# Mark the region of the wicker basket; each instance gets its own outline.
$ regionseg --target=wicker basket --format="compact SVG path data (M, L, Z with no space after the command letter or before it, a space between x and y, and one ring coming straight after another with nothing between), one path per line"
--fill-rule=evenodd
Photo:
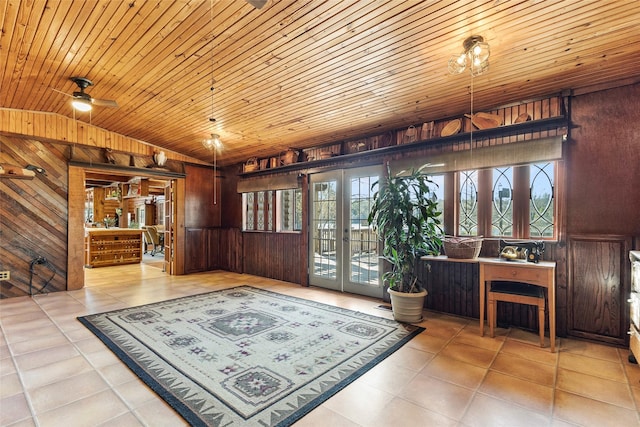
M446 236L443 242L445 253L449 258L464 259L474 259L479 256L481 249L483 240L483 236L475 237L462 237Z
M289 149L289 150L280 155L280 160L282 165L288 165L294 163L296 163L298 159L298 152L292 149Z
M243 166L243 172L250 172L258 170L259 164L257 158L253 157L253 158L248 159L246 163Z

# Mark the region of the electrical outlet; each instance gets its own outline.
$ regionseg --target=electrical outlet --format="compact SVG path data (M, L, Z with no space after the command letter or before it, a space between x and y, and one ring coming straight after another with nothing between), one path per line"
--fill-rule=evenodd
M8 271L0 271L0 281L9 280L10 280L10 271L6 270Z

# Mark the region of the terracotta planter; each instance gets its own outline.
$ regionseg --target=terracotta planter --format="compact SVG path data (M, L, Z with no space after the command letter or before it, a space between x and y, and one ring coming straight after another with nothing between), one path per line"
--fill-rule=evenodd
M400 292L389 289L388 291L390 295L393 314L396 321L407 323L417 323L423 320L422 311L423 311L424 299L428 292L425 289L418 293L410 293Z

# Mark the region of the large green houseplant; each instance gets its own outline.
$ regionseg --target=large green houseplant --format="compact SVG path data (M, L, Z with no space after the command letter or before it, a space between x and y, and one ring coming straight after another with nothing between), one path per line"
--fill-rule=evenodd
M386 174L372 185L373 199L368 221L376 231L383 245L382 258L388 262L390 268L383 274L382 279L388 287L395 319L406 322L419 322L422 318L422 309L426 292L418 282L416 263L421 256L428 254L436 255L440 252L442 231L440 225L437 199L434 189L437 185L420 169L414 170L407 174L392 175L388 164ZM414 307L405 312L405 301L408 297Z

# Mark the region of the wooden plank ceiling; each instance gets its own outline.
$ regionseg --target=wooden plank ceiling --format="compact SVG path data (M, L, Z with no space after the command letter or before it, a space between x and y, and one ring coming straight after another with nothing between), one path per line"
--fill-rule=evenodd
M73 117L69 94L79 89L69 78L82 75L95 83L86 90L94 98L118 101L119 109L95 106L92 113L76 113L77 119L171 150L210 162L213 156L200 143L212 133L220 134L224 147L218 158L223 165L245 161L248 157L273 155L292 147L310 147L469 112L471 104L470 88L473 84L474 111L571 89L584 91L618 82L640 81L640 30L640 8L636 0L580 1L499 0L455 1L269 0L261 10L246 2L227 0L127 0L10 0L0 2L0 107L50 112ZM483 36L491 46L490 72L472 79L469 72L451 76L446 69L450 56L461 53L463 39L474 34Z

